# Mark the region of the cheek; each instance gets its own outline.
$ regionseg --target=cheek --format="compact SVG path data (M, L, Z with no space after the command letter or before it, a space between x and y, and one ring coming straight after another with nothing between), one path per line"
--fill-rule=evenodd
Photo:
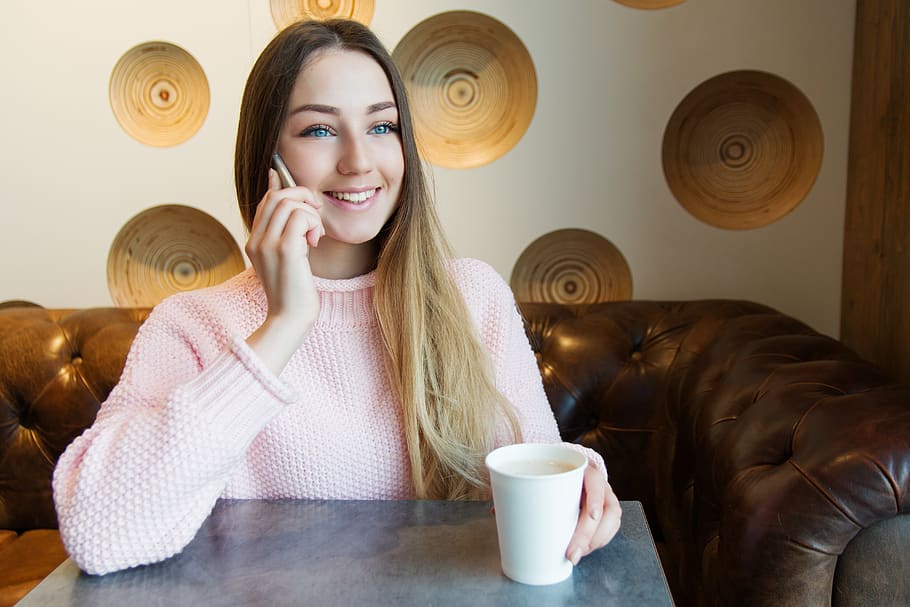
M311 188L317 186L334 167L330 154L316 150L291 150L285 159L297 181L298 185Z
M400 147L393 152L387 155L384 169L387 175L390 180L394 179L399 185L403 178L405 165L403 154Z

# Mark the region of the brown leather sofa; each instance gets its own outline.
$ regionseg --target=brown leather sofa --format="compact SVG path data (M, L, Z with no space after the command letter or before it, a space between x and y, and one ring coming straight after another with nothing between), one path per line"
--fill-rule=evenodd
M755 303L717 300L690 302L619 302L581 306L521 304L549 395L564 438L594 447L606 457L617 495L644 503L678 605L733 606L910 605L910 387L900 385L841 345L791 318ZM118 379L127 350L148 310L100 308L70 311L9 307L0 310L0 535L0 606L12 604L65 558L57 533L49 481L57 456L91 422L101 402Z

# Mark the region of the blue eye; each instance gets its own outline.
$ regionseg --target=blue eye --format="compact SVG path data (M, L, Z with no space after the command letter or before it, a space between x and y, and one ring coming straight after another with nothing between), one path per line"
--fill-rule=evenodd
M376 125L371 129L370 133L379 135L383 135L399 131L398 130L398 126L390 122L383 122Z
M332 134L331 130L328 126L322 125L316 125L309 127L302 132L302 136L307 137L314 137L321 138L328 137Z

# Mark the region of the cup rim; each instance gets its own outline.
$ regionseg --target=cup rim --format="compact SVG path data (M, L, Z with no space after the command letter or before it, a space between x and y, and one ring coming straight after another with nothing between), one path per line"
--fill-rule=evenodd
M561 443L516 443L499 447L488 453L485 459L485 464L490 473L495 473L518 478L554 478L574 474L588 466L588 460L585 455ZM561 461L568 463L575 463L574 467L567 471L543 475L526 474L511 472L506 472L501 469L501 465L506 462L515 461L516 458L502 459L515 452L519 452L531 451L535 452L546 451L567 456L566 459L577 459L577 463Z

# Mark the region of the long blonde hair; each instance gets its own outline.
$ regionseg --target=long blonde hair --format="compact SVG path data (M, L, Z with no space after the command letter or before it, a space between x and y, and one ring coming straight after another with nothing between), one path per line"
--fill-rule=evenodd
M398 209L381 232L374 296L380 329L387 354L386 369L403 407L405 433L415 494L418 498L455 499L486 497L489 489L482 459L493 446L497 425L506 423L514 441L520 441L520 431L512 406L496 388L490 358L480 342L465 303L451 277L447 262L453 255L441 227L417 151L405 86L390 55L370 30L354 21L298 22L279 33L260 55L248 78L242 102L235 155L235 182L239 206L248 229L252 224L258 202L266 190L270 157L286 114L290 92L300 71L316 53L327 49L356 50L372 56L387 74L397 105L405 169Z

